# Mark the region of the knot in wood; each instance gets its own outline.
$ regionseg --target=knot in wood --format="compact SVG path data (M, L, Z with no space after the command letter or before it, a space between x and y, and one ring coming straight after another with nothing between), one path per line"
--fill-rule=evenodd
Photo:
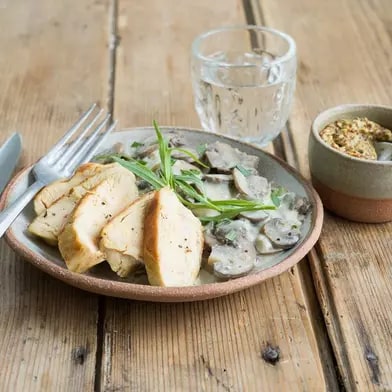
M75 364L82 365L83 365L85 361L88 354L88 352L87 348L83 346L81 346L74 348L72 351L72 360Z
M278 346L275 347L270 345L271 344L267 344L267 346L262 352L262 356L263 360L270 364L274 365L279 361L280 357L280 350Z

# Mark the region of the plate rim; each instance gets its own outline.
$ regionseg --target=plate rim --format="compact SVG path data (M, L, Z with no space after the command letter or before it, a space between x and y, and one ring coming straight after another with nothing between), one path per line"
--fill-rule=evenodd
M313 206L312 211L313 216L309 231L293 253L275 265L259 272L239 278L221 282L208 283L201 285L181 287L161 287L118 281L113 281L93 276L75 273L50 261L46 258L36 253L16 238L11 226L5 234L6 241L13 250L42 271L70 285L93 293L120 298L158 302L185 302L209 299L240 291L260 283L265 280L278 275L288 270L304 258L316 243L321 233L324 213L321 199L309 181L298 171L280 158L254 145L223 135L194 128L175 126L159 126L163 131L178 130L195 133L208 134L256 149L261 153L276 161L298 181L303 186L310 197ZM20 179L34 165L30 165L21 169L11 180L0 197L0 211L4 208L10 194ZM152 130L154 127L142 127L123 128L112 134L140 130Z

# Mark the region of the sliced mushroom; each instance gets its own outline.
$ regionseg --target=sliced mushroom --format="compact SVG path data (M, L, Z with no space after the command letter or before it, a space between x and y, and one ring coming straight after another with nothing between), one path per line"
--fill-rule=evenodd
M231 182L233 181L233 177L232 175L222 174L205 174L203 178L207 181L214 183L218 183Z
M198 217L213 217L219 215L219 212L215 210L206 208L198 208L194 210L193 211L194 215L195 215Z
M183 160L189 162L195 162L195 161L192 157L187 154L183 153L184 152L174 150L171 154L172 158L179 160ZM192 148L186 147L184 149L193 155L197 157L198 157L198 154L196 150Z
M219 242L213 233L214 229L214 225L213 222L209 222L204 228L203 230L204 238L204 244L208 246L210 248L214 246L219 244Z
M240 247L233 247L225 245L216 245L212 247L212 250L207 263L212 266L214 275L221 279L228 279L237 278L248 274L253 269L256 258L256 252L252 243L247 241L242 243Z
M152 136L145 139L141 142L141 145L135 148L132 155L136 158L142 159L147 156L151 154L156 150L158 150L159 147L156 136Z
M200 171L200 169L196 166L183 160L176 160L172 167L173 174L178 175L180 175L182 170L195 170Z
M290 209L294 209L294 207L296 199L296 194L292 192L287 192L280 197L280 205L284 205L286 208Z
M255 244L256 250L261 254L269 254L279 252L283 250L281 249L274 248L271 242L265 235L261 234L259 234L256 239Z
M198 190L212 200L225 200L235 198L236 194L235 190L233 185L232 176L228 175L218 174L211 175L203 175L203 186L195 185Z
M309 212L311 208L311 204L309 200L306 198L297 196L295 201L294 204L294 209L297 210L300 215L305 215Z
M284 249L288 249L292 247L299 241L300 237L300 232L298 228L290 222L284 220L279 218L275 218L270 220L265 224L263 229L264 233L269 239L272 243L274 247Z
M303 221L304 216L308 213L311 208L311 204L307 198L299 196L292 192L286 192L280 199L281 211L285 211L287 218L291 215L290 221L292 219L296 220Z
M208 198L212 200L226 200L235 198L236 194L234 187L232 182L226 181L218 183L218 182L207 181L203 181L203 191Z
M178 147L185 146L186 144L186 142L184 136L174 133L173 132L170 136L169 141L169 145L172 147Z
M263 200L266 195L270 193L270 187L269 183L267 179L261 176L256 175L252 175L245 177L238 168L233 168L233 175L234 183L239 192L240 192L248 198L258 200Z
M119 154L123 154L125 153L124 144L120 142L116 143L112 146L112 151L115 153Z
M144 160L146 164L146 167L150 168L151 170L155 170L159 168L161 162L159 152L158 150L154 150L152 153L144 157Z
M155 132L153 135L149 136L142 140L143 145L146 146L154 144L156 144L158 143L157 138Z
M250 155L237 149L232 147L228 144L217 141L207 146L205 154L207 159L211 167L215 168L219 171L224 172L228 172L237 165L240 164L245 167L256 170L260 159L256 156Z
M257 210L259 211L253 211L243 212L239 215L249 220L254 223L264 222L265 221L270 217L268 213L267 212L262 210Z
M258 234L258 230L256 226L252 225L248 220L242 219L230 221L224 221L216 225L214 233L219 242L223 244L231 244L235 246L239 246L242 242L246 241L253 242Z
M150 155L158 151L159 147L158 144L151 144L153 145L146 146L142 146L137 149L134 154L134 157L141 159L145 158L145 157Z
M138 190L142 193L146 193L153 190L154 188L150 183L145 180L141 179L137 179L136 183Z

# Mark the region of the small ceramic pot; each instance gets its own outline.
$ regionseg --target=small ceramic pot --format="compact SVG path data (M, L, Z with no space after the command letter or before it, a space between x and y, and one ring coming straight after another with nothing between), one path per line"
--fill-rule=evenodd
M322 140L319 133L327 125L339 119L352 119L358 117L366 117L388 129L392 129L392 107L369 105L351 104L338 106L324 111L317 116L312 125L309 142L309 165L313 184L320 196L326 208L340 216L358 222L378 223L392 221L392 161L385 162L362 159L349 156L333 148Z

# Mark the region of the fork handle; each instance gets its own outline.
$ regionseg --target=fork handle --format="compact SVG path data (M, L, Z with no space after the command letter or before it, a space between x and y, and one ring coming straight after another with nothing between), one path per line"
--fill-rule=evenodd
M26 206L38 192L40 190L44 187L44 184L38 181L29 186L27 190L20 196L10 205L5 208L0 214L0 238L2 237L6 230L10 227L13 222Z

